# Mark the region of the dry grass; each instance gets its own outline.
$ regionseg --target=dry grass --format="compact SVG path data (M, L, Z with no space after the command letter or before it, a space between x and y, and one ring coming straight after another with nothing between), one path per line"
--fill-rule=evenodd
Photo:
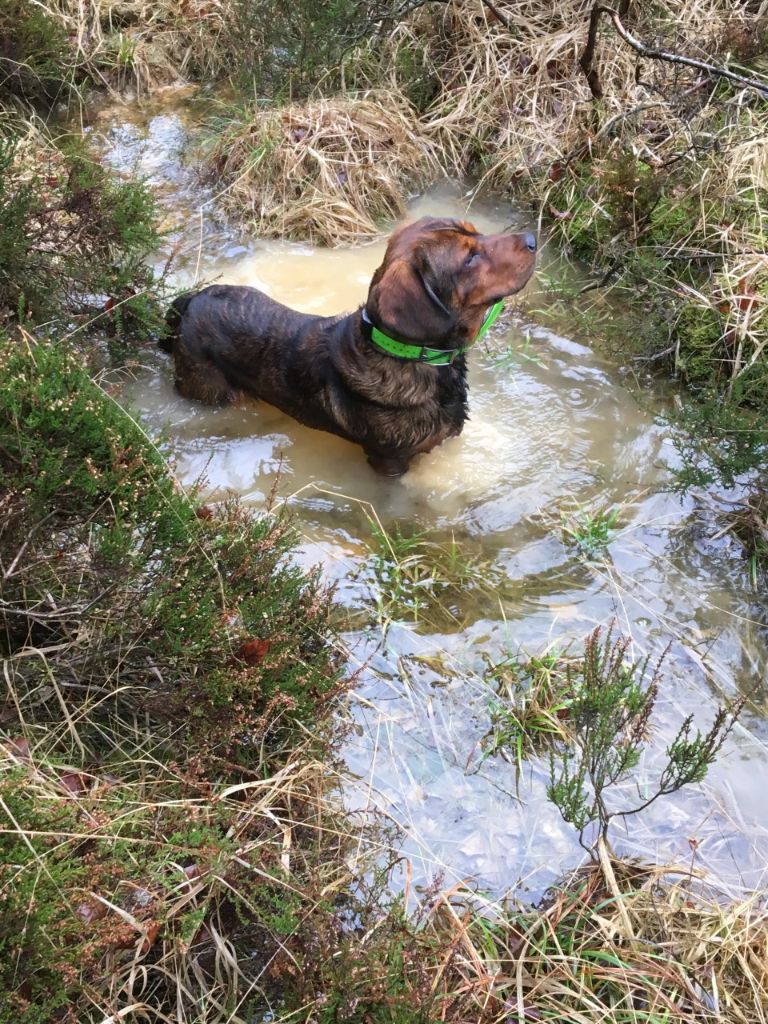
M282 988L275 969L326 895L347 892L356 877L355 853L361 842L329 799L329 773L299 746L280 771L265 765L265 777L227 785L218 772L195 770L193 763L176 764L137 723L115 722L114 753L108 768L83 768L79 758L63 759L57 749L57 730L23 723L18 734L0 745L0 844L10 860L0 870L9 930L20 925L26 909L27 935L11 941L2 1002L25 1019L35 1019L25 996L23 960L47 950L50 964L59 965L61 976L45 996L35 996L39 1012L46 1006L60 1020L103 1019L118 1011L122 1020L172 1019L178 1022L245 1022L254 1004L266 1005ZM95 720L78 711L72 727L86 743ZM9 885L19 893L8 904ZM23 857L25 845L35 856Z
M494 187L503 187L567 157L586 140L621 130L624 121L636 125L638 118L661 139L668 125L677 136L681 120L671 97L648 95L673 83L676 91L697 81L697 73L665 65L651 65L637 80L638 56L606 26L600 33L595 59L605 96L597 110L578 60L585 45L592 0L567 0L554 6L538 0L501 0L493 5L507 24L502 23L482 0L423 6L392 31L384 62L396 79L402 67L397 52L408 49L419 54L441 86L424 114L424 125L438 136L456 171L474 170L480 157L484 182ZM665 0L661 10L632 9L632 30L641 35L646 28L654 39L660 35L668 47L701 59L718 55L754 29L756 17L737 0Z
M760 591L768 558L768 493L760 487L753 489L742 498L720 509L717 517L721 525L716 538L727 533L735 537L741 546L748 563L751 584L756 591Z
M123 753L106 768L85 770L60 758L55 730L14 737L0 746L0 841L33 848L35 857L5 867L3 883L29 893L29 941L44 941L33 925L35 901L49 900L53 910L44 934L51 958L60 962L71 993L81 993L60 1019L171 1019L183 1024L239 1024L270 1008L276 1021L323 1020L326 1006L336 1007L338 1021L357 1022L356 1010L390 1010L391 1020L417 1020L427 1006L435 1020L492 1024L513 1020L554 1020L566 1024L646 1022L764 1024L768 1018L768 912L762 900L703 889L694 874L603 861L566 879L541 908L517 907L481 912L476 897L460 888L426 893L410 927L394 913L385 894L359 902L361 872L371 869L375 848L329 798L330 775L300 748L280 771L234 785L157 757L150 737L122 722L117 740ZM22 1020L34 1009L24 1004L23 987L5 995ZM38 819L19 823L19 808L27 801L37 807ZM345 926L346 916L364 913L358 929Z
M225 40L223 36L228 8L227 0L162 0L158 3L147 0L45 0L44 7L49 16L64 28L71 43L73 67L84 71L108 91L132 89L141 95L192 76L212 76L220 70Z
M439 168L433 148L416 126L413 113L402 98L371 93L359 98L322 99L277 109L256 107L227 122L215 139L207 164L226 185L221 195L225 205L239 218L243 217L261 234L301 238L332 245L380 234L383 221L403 215L410 190L438 175Z
M491 921L479 916L458 893L443 894L436 902L426 925L460 953L445 987L466 993L460 1019L478 1021L555 1020L562 1024L591 1024L596 1020L608 1022L684 1022L727 1021L731 1024L764 1024L768 1017L768 912L763 901L754 896L736 900L724 893L707 891L681 871L635 867L604 859L602 866L594 865L566 880L541 909L510 910Z

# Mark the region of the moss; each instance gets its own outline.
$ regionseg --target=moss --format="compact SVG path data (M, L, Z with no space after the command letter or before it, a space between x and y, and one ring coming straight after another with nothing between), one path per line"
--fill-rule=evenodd
M23 770L5 776L0 788L0 795L5 805L5 816L18 823L18 828L41 835L36 841L26 842L22 834L4 831L0 839L0 877L3 895L0 919L0 990L3 996L0 1020L5 1024L21 1019L27 1024L46 1024L69 1004L73 966L85 953L71 910L59 898L59 893L83 886L89 873L82 861L72 863L67 854L55 853L55 839L43 837L73 831L77 826L77 808L63 804L55 807L36 801L23 785ZM70 962L64 965L58 961L62 946L69 946Z
M717 311L691 302L683 302L680 306L674 322L673 335L678 351L678 365L680 370L691 385L702 387L711 383L719 377L718 366L725 362L722 341L723 332L721 318Z

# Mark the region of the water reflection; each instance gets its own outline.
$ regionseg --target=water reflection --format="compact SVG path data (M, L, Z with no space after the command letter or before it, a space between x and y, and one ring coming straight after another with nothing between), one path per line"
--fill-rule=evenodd
M471 418L462 436L420 458L402 481L383 480L370 471L358 447L301 426L263 403L211 410L183 400L173 393L169 360L152 354L123 395L150 428L169 437L180 478L188 484L204 477L213 500L235 491L258 507L274 487L296 510L304 539L300 557L308 564L322 562L329 577L339 581L338 601L351 609L368 608L365 623L346 635L350 664L362 670L351 708L356 725L344 752L353 777L346 794L352 806L380 808L402 827L417 882L442 874L449 884L469 877L496 896L511 887L537 894L581 854L573 836L545 797L546 763L533 761L517 784L513 765L481 760L478 743L488 725L485 662L509 651L567 644L612 618L633 637L635 652L660 651L672 640L657 723L645 766L651 772L684 714L706 723L717 700L762 681L766 662L765 634L736 553L695 539L696 505L664 492L670 428L654 418L653 399L638 404L610 365L582 345L513 316L502 321L471 359ZM383 243L336 251L243 237L215 219L215 192L204 192L182 159L187 131L183 116L163 111L130 120L123 111L100 116L106 156L115 166L139 165L157 187L171 231L168 243L187 247L179 280L213 280L254 285L299 310L329 314L351 309L364 299L371 273L382 257ZM700 840L699 863L738 883L758 885L765 861L768 812L761 793L768 762L764 720L751 713L704 785L657 804L616 836L620 847L647 857L687 862L690 836ZM365 570L373 509L387 530L397 523L481 554L502 578L491 594L469 589L453 612L453 629L430 621L377 623L370 575ZM575 505L620 508L619 526L602 566L585 567L562 537L560 514ZM504 203L473 203L447 186L414 203L412 212L467 215L483 230L498 230L515 218Z

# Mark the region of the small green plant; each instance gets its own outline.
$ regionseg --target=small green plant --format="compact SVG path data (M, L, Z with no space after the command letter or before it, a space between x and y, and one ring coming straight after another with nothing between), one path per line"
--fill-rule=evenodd
M497 368L507 368L520 363L528 363L542 368L545 364L541 357L534 349L530 332L526 332L523 344L506 344L492 353L492 365Z
M514 654L490 666L486 679L497 689L488 706L491 726L483 741L483 759L497 755L515 762L519 773L525 759L551 745L555 739L568 740L570 733L568 723L572 698L572 683L568 672L566 660L555 652L524 658Z
M671 439L678 456L678 465L672 467L673 490L682 494L693 488L715 484L730 488L736 484L739 478L764 466L768 457L768 421L765 416L739 407L737 394L728 399L712 391L695 401L683 402L671 418L674 425L680 428L673 433Z
M618 507L607 510L598 510L594 511L584 508L578 508L574 511L560 514L563 533L566 539L577 548L580 554L587 559L592 559L604 553L611 539L612 533L616 527L620 511Z
M458 617L457 602L466 592L481 590L491 592L501 583L500 574L493 566L463 548L453 535L448 542L429 541L424 531L404 533L399 526L388 532L378 519L368 516L371 533L371 555L366 565L373 582L378 619L384 623L396 619L418 622L428 616L432 623L455 623Z
M717 710L711 726L705 733L694 728L692 715L686 718L666 751L666 762L657 779L650 796L633 806L610 807L611 788L628 778L639 762L659 692L663 655L653 671L649 683L645 685L650 658L632 661L627 658L630 639L621 637L615 639L611 628L604 637L599 627L587 638L582 661L570 671L573 693L569 715L575 738L574 744L562 744L551 754L548 796L558 808L563 818L579 831L580 842L593 853L597 844L606 842L611 821L618 813L623 817L641 812L662 796L673 794L688 784L702 781L745 706L745 697ZM585 831L594 823L597 829L596 843L590 847L584 843Z

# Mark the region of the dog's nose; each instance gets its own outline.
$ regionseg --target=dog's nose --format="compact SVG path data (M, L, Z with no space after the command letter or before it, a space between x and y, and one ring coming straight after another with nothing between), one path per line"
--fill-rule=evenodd
M527 248L530 252L535 252L537 248L537 239L534 233L526 233L524 236L524 241Z

